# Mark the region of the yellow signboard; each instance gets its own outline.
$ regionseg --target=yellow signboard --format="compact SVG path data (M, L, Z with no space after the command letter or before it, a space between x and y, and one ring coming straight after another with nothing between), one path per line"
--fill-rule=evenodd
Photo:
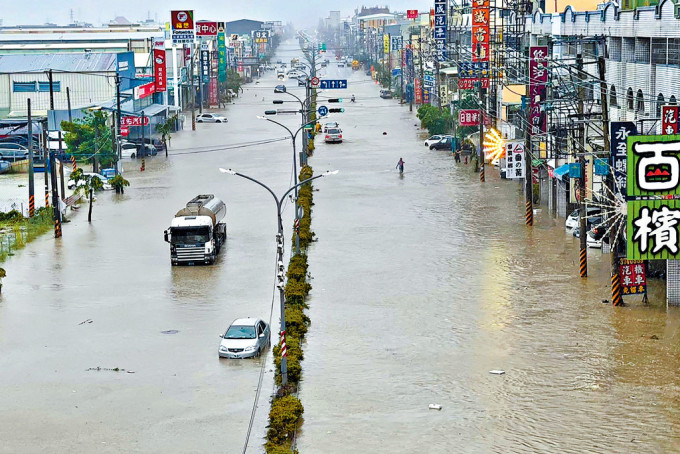
M390 52L390 38L388 34L385 34L384 37L384 53L387 54Z

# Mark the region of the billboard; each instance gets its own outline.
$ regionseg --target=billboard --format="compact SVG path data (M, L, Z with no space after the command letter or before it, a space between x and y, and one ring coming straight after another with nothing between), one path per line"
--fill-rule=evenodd
M167 74L166 53L164 43L164 41L154 41L153 58L153 65L155 89L156 92L164 92L167 88Z
M136 69L134 61L134 53L132 51L128 52L116 53L117 65L117 72L120 78L120 90L129 90L132 86L132 82L136 76Z
M678 128L677 124L678 118L678 106L674 105L663 105L662 108L662 134L669 135L678 134Z
M177 44L194 43L194 29L193 10L173 10L171 13L171 34L173 43Z
M418 17L418 10L407 10L407 18L410 19L417 19Z
M201 71L202 79L205 83L210 79L211 75L211 56L209 50L201 50L200 53Z
M614 173L615 192L626 195L627 191L626 166L627 156L627 138L631 135L637 135L637 128L633 122L610 122L610 148L611 164Z
M546 133L546 116L543 104L546 99L548 76L548 46L532 46L530 49L529 72L529 107L530 109L528 118L530 127L530 135L538 135Z
M474 0L472 10L472 61L489 61L490 25L490 15L489 0Z
M203 37L212 37L217 35L218 30L218 26L217 22L209 21L199 21L195 23L196 27L196 36Z
M447 0L435 0L434 5L434 13L433 36L435 43L435 51L437 60L441 62L446 61L447 57L446 47L447 35Z

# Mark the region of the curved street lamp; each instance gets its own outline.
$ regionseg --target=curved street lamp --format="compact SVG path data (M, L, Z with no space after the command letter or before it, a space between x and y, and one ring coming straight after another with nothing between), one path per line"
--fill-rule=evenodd
M277 277L278 281L277 286L280 296L280 338L282 347L281 354L281 367L282 385L287 385L287 355L285 347L285 329L286 331L285 316L284 274L283 255L283 247L284 241L281 211L282 202L289 193L298 187L316 179L337 174L338 170L332 171L328 171L304 180L289 188L281 197L277 197L273 190L263 183L249 176L242 174L231 169L219 168L220 172L241 177L251 181L259 185L268 191L273 197L277 207L277 218L278 232L276 236L277 244L277 256L278 270Z

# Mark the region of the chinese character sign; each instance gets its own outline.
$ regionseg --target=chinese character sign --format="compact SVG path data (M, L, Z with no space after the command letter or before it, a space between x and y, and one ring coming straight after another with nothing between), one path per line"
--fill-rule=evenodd
M218 25L218 34L217 38L218 52L218 77L220 82L226 82L227 78L226 74L227 64L227 58L226 39L224 29L224 23L220 22Z
M210 57L210 50L201 50L200 54L201 62L201 71L203 82L207 82L211 76Z
M610 122L610 147L611 164L614 174L615 192L625 195L627 192L626 164L627 158L627 137L630 135L637 135L637 130L634 122Z
M436 58L441 62L446 61L447 57L446 47L447 35L447 0L435 0L434 7L434 16L433 37L435 41Z
M196 36L212 37L217 35L217 22L207 21L200 21L195 24L196 26Z
M418 10L407 10L407 18L410 19L417 19L418 15Z
M489 61L490 25L490 15L489 0L472 0L472 57L473 61Z
M546 87L548 80L548 46L532 46L530 49L529 72L529 111L528 118L530 131L530 135L539 135L546 133L546 117L543 103L546 99Z
M661 135L659 136L627 136L627 193L628 197L653 196L658 199L668 195L680 196L680 135Z
M414 87L416 102L418 104L422 104L423 100L422 93L422 89L421 80L417 78L415 79L414 80Z
M171 13L171 18L172 40L174 44L179 44L194 43L194 29L193 10L173 10Z
M387 54L389 54L390 50L390 36L387 34L385 34L384 36L383 34L384 53Z
M678 113L679 109L678 106L666 105L662 107L662 134L667 135L672 135L678 133L678 128L677 124L678 118Z
M521 142L506 142L506 179L523 179L525 176L525 168L526 170L525 161L524 144Z
M480 114L479 110L473 109L461 109L459 112L459 126L478 126L480 122L480 117L479 119Z
M166 91L167 85L167 77L166 54L164 43L164 41L154 41L153 57L154 79L156 92L162 92Z
M459 89L472 89L477 88L476 82L481 82L483 88L489 88L489 62L487 61L482 62L478 61L474 62L468 61L458 61L458 83Z
M646 293L646 270L645 261L641 260L630 260L622 259L619 268L619 274L621 278L622 291L623 295L640 294Z

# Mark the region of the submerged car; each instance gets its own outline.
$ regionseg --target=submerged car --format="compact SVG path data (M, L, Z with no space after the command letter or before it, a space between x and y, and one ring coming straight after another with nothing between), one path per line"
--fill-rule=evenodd
M207 122L222 123L226 123L227 119L221 115L208 113L204 113L199 115L196 117L196 122Z
M565 228L569 229L573 229L579 227L579 209L576 209L568 216L565 222ZM591 207L587 207L587 218L592 218L592 217L600 215L601 209L598 207L589 206Z
M438 142L442 139L446 137L453 137L449 135L434 135L425 140L425 146L429 148L432 145Z
M343 140L342 135L342 131L339 129L335 128L331 128L327 130L324 141L325 140L326 143L341 143Z
M271 344L270 333L270 328L268 324L259 318L241 318L234 321L229 327L223 335L220 335L221 340L218 352L219 358L240 358L257 357Z
M431 150L452 150L454 141L452 136L445 136L437 142L433 143L429 148Z

